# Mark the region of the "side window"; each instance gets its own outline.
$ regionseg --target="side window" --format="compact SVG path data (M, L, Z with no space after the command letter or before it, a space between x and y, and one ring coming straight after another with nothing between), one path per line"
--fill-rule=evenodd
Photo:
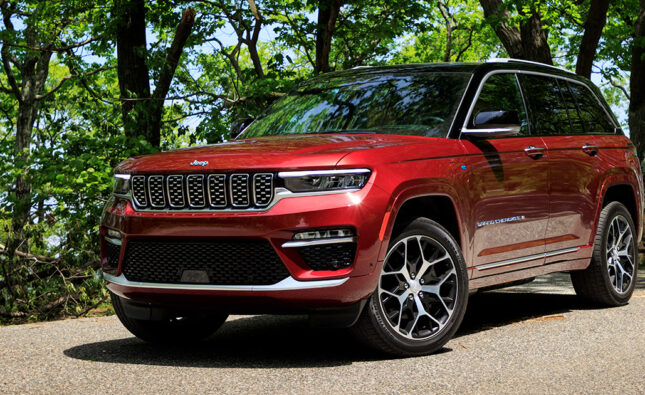
M528 122L526 112L515 74L508 73L502 74L495 74L489 77L484 84L479 94L470 119L468 123L469 128L474 126L474 120L479 113L485 111L515 111L520 121L521 129L519 135L524 136L528 135Z
M570 91L568 82L564 80L558 80L559 87L566 107L570 123L570 134L577 135L585 134L585 126L583 122L579 105L574 98L571 91Z
M534 134L545 136L554 135L562 135L570 133L571 127L567 111L567 106L561 94L557 80L555 78L532 75L519 75L520 83L529 107L531 115L532 129Z
M609 119L604 109L590 90L586 87L580 84L567 82L578 107L581 119L584 126L583 134L614 134L614 125Z

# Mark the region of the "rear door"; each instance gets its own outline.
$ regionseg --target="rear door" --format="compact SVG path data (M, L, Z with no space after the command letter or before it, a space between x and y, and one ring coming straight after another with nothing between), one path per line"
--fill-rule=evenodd
M464 167L467 196L469 204L469 216L475 220L471 223L472 245L470 251L474 277L481 277L544 264L544 239L548 217L548 187L547 161L542 138L530 135L526 111L515 73L495 73L485 81L476 100L467 124L468 128L474 127L473 119L481 111L517 111L522 125L520 133L514 137L462 140L467 154Z
M553 256L548 258L547 262L561 259L559 255L577 250L577 247L588 244L592 232L600 182L599 144L597 135L614 133L615 126L608 119L602 108L589 88L576 81L539 75L520 75L520 81L531 110L533 131L541 136L547 148L549 181L549 201L550 211L545 240L547 254Z

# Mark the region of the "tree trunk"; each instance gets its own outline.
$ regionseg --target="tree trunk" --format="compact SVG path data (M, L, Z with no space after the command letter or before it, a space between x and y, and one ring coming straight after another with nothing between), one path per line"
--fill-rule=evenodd
M520 33L523 50L523 55L522 59L553 65L551 50L547 40L548 38L548 32L543 28L540 14L535 10L531 10L530 16L525 22L520 24Z
M335 28L336 22L342 3L340 0L320 0L318 8L318 23L316 35L316 63L315 72L320 73L324 73L329 71L329 59L333 34Z
M508 23L510 16L506 10L500 8L501 4L501 0L480 0L480 3L484 11L484 16L492 26L505 49L510 57L520 59L524 59L524 52L520 32L518 28L514 26L510 26Z
M607 15L609 4L609 0L592 0L588 14L584 24L584 32L577 60L576 69L576 74L589 78L591 75L593 62L595 58L596 52L600 38L606 22Z
M638 155L642 161L645 157L645 0L640 0L640 7L639 14L634 29L634 42L632 52L632 60L630 80L630 95L629 116L630 136L637 149Z
M519 27L509 25L509 13L502 6L502 0L479 0L486 18L493 27L496 33L507 52L513 58L521 59L539 62L551 65L553 64L550 47L547 40L548 36L547 31L543 28L540 14L535 10L530 10L530 15L521 22ZM522 10L517 11L522 14Z
M161 125L161 119L163 114L164 102L167 95L185 44L190 34L194 21L196 13L191 7L183 12L182 18L176 30L172 44L168 51L165 61L155 88L151 105L150 122L148 129L149 142L154 146L158 147L160 145Z
M151 95L149 71L146 62L147 47L146 38L146 13L144 0L114 0L114 15L118 18L116 39L117 43L117 68L122 107L122 113L125 135L129 137L137 137L142 136L154 147L159 147L161 140L161 121L163 114L164 102L167 95L181 55L194 23L195 11L190 8L184 11L182 18L176 30L174 38L156 84L154 94Z
M257 48L257 43L259 39L259 35L263 23L263 19L258 8L257 7L254 0L247 0L251 11L254 16L255 22L252 33L249 37L247 32L247 38L245 42L256 73L259 79L264 79L265 77L260 57Z
M146 62L147 46L146 39L145 0L114 0L114 12L117 22L116 42L117 46L117 70L121 100L122 117L124 124L124 132L127 137L137 137L142 136L154 146L159 146L158 139L148 134L149 114L148 104L150 97L149 72Z

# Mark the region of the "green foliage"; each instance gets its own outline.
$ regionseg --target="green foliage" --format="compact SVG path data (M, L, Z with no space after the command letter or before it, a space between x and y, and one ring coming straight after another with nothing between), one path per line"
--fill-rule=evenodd
M18 0L11 2L0 1L3 12L14 6L21 11L8 18L0 32L0 41L21 61L40 53L41 48L30 47L29 40L60 49L51 57L44 92L55 91L39 101L29 155L19 155L15 150L19 103L5 71L0 72L0 245L4 246L10 235L12 215L20 201L15 200L14 187L19 176L25 176L32 189L27 199L30 216L19 251L19 264L10 264L0 255L0 320L41 319L84 314L105 303L107 295L100 276L98 229L102 208L110 194L113 167L126 157L154 150L146 140L125 138L117 73L116 31L125 23L112 13L117 0L98 2L86 0ZM163 0L146 2L148 37L145 60L151 75L151 87L159 76L183 11L191 6L198 14L183 51L162 111L161 150L234 139L243 120L256 118L273 102L314 74L318 10L324 2L311 0L256 0L257 17L247 1L219 0ZM485 19L479 0L355 0L342 2L333 32L329 64L332 71L358 66L441 61L466 62L507 56L492 27L499 22L516 25L534 11L540 13L556 63L573 68L591 0L504 0L501 8L508 10L508 20ZM637 0L612 1L607 23L600 45L595 70L603 75L603 91L613 105L625 106L627 99L620 87L628 86L633 27L639 4ZM19 69L10 64L21 85Z

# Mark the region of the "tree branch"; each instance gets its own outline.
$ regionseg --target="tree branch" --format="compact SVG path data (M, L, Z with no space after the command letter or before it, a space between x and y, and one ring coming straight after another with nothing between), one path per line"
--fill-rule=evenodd
M44 94L36 96L36 99L39 100L43 99L51 95L60 89L64 85L67 80L74 78L84 78L98 73L106 70L115 69L117 66L109 66L105 67L102 67L81 75L76 74L74 75L68 75L62 78L57 85L48 92Z
M169 90L174 74L185 44L190 34L195 19L196 13L194 9L189 8L184 11L180 22L177 28L173 41L166 57L165 63L160 75L154 91L153 98L165 98Z
M19 88L12 69L10 62L11 55L8 48L4 42L0 53L1 54L3 66L8 82L13 93L16 97L19 102L23 102L22 94Z

